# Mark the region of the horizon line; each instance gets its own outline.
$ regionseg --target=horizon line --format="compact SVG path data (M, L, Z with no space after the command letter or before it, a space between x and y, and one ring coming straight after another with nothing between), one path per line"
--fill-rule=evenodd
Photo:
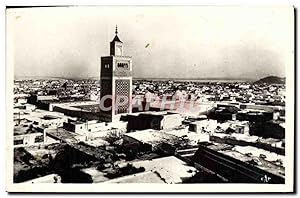
M153 80L160 80L158 79L167 80L206 80L246 80L244 81L251 80L258 80L266 77L273 76L275 75L269 75L264 77L258 78L237 78L219 77L211 77L201 78L203 77L195 78L183 78L177 77L179 78L170 77L172 78L160 77L133 77L133 79L138 80L142 80L146 79ZM70 80L89 79L93 79L98 78L100 81L100 77L92 76L94 77L71 77L53 76L14 76L14 80L18 79L19 78L31 78L29 77L36 78L45 78L43 79L52 78L65 79ZM285 78L285 77L276 76L276 77Z

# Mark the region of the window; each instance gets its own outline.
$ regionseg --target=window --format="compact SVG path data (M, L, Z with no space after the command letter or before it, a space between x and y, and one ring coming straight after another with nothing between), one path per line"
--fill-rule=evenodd
M44 137L42 136L36 136L34 142L36 143L43 142L44 141Z
M105 64L104 67L104 68L108 69L109 68L109 64Z
M18 145L23 144L23 139L19 139L21 140L14 140L14 145Z
M128 63L119 63L116 65L120 68L124 68L128 69L129 68Z

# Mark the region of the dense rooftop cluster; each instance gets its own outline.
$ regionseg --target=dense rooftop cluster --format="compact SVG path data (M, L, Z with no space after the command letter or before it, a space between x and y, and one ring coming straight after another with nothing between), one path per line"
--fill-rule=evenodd
M14 86L14 182L43 183L98 183L102 182L115 183L136 183L140 182L159 183L241 182L262 183L284 183L285 169L285 84L254 83L250 82L221 82L133 80L133 97L140 96L145 99L150 95L160 100L165 97L170 101L183 101L187 106L194 101L194 107L183 112L176 109L158 109L156 101L148 101L150 105L150 110L143 109L130 113L121 114L117 121L107 122L99 120L99 97L100 89L99 82L94 80L16 80Z

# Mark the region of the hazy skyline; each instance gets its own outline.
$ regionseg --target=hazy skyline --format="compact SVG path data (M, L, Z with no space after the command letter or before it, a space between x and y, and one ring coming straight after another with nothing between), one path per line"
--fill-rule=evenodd
M294 26L292 7L219 7L215 6L209 7L174 6L164 7L151 6L147 7L132 7L128 6L118 7L98 6L100 7L63 7L8 9L7 14L7 53L11 53L15 76L45 76L75 78L88 78L100 76L100 57L109 55L109 42L113 39L116 24L118 25L119 37L124 42L124 55L133 56L133 77L138 78L240 78L256 79L270 75L285 76L285 67L293 67L294 45Z

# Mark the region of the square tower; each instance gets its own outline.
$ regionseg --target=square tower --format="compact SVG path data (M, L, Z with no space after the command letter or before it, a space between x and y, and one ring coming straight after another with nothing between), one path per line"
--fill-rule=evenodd
M115 116L123 113L131 113L132 109L132 103L131 105L132 95L132 58L128 56L123 56L123 42L119 39L117 29L116 27L116 34L114 38L110 43L110 56L101 57L100 82L101 82L100 103L100 118L102 121L106 121L110 122L114 120L119 116Z

